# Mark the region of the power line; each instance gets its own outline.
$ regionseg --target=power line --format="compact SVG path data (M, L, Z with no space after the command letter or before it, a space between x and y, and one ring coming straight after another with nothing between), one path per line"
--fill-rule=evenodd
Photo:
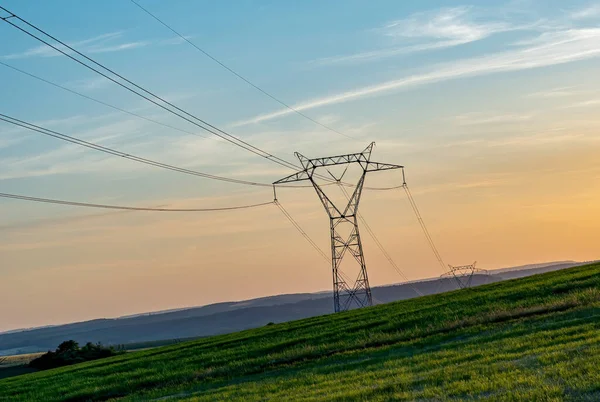
M13 66L0 61L0 64L15 71L40 81L65 91L83 98L97 103L110 108L130 115L164 127L179 131L184 133L201 137L207 139L215 139L212 137L207 137L200 134L178 128L146 117L110 104L86 95L63 86Z
M220 181L253 186L271 187L271 184L262 183L230 178L226 177L213 175L167 164L136 156L86 141L45 128L5 115L0 113L0 120L33 131L75 144L109 154L145 164L182 173Z
M241 209L248 209L273 204L273 201L262 203L228 207L210 208L190 208L186 209L182 208L177 209L173 208L162 208L140 207L135 207L103 204L87 203L70 201L35 197L4 193L0 193L0 197L5 198L28 201L64 205L82 207L108 209L118 210L139 211L168 212L206 212L225 211Z
M256 182L214 175L171 165L144 158L86 141L39 126L0 113L0 120L20 127L46 135L81 146L134 161L178 172L201 177L209 179L244 185L263 187L272 187L272 184ZM292 188L311 187L308 185L289 185L284 187Z
M446 265L443 260L423 220L419 210L406 183L401 187L403 187L408 198L411 206L415 214L430 247L433 252L435 257L440 265L445 272L446 268Z
M16 28L20 31L46 45L79 64L93 71L130 92L135 94L168 112L175 115L196 126L230 143L287 168L297 170L298 166L292 163L267 152L216 127L144 88L89 57L41 29L13 13L0 5L0 9L9 14L8 18L2 18L3 21ZM64 50L52 44L13 22L14 19L18 20L54 41L61 46L82 57L97 66L108 72L107 74L103 72L70 54ZM109 73L121 80L146 93L146 95L108 75ZM329 182L333 182L331 179L317 174L317 176ZM380 190L377 188L367 188L370 190ZM341 184L349 186L346 182Z
M348 138L356 140L356 138L339 131L314 119L268 92L252 82L231 68L203 49L198 46L159 18L134 0L130 1L176 35L199 51L219 65L266 96L288 109L310 121L330 131Z
M398 189L402 188L404 185L397 185L399 186L383 187L371 187L365 186L362 188L368 190L383 191L387 191L391 190ZM350 185L343 183L339 183L347 187L354 187L354 186L350 184Z
M298 167L291 163L257 147L218 128L188 112L117 73L113 70L94 60L36 26L32 24L1 6L0 9L9 14L8 18L2 20L29 36L48 46L81 65L102 76L132 93L137 95L163 109L187 121L192 124L233 144L268 160L272 161L288 168L297 169ZM64 50L52 44L13 22L14 19L18 20L49 38L70 51L108 72L107 74L103 72L70 54ZM147 94L146 95L108 75L112 75Z
M321 256L329 265L331 262L330 258L326 254L314 241L304 230L299 224L291 215L281 204L276 198L273 202L281 211L284 215L296 229L307 241ZM349 278L339 269L339 273L345 281L349 281Z
M297 230L309 243L321 256L323 259L329 263L331 262L329 258L325 253L310 237L294 219L280 203L278 200L274 200L275 205L279 208L284 215Z
M366 220L361 214L357 212L357 215L381 252L395 270L413 289L419 296L423 296L423 294L408 278L404 273L398 266L392 258L369 225ZM348 200L350 200L350 196L344 187L340 185L340 188Z
M207 137L200 134L189 131L154 120L149 118L124 109L118 107L92 97L86 95L46 79L3 62L0 59L0 64L8 68L42 82L83 98L97 103L110 108L133 116L158 125L184 133L200 137L206 139L215 139L212 137ZM368 187L364 187L365 189L374 190L392 190L402 187L400 186L395 186L393 187L378 188ZM299 188L302 187L312 187L310 184L305 186L280 186L283 187ZM328 184L324 186L336 184L334 181ZM343 183L346 185L352 187L352 185Z

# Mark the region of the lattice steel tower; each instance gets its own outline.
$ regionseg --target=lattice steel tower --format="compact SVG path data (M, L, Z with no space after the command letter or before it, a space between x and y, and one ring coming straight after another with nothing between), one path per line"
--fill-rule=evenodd
M369 161L375 144L373 141L363 152L322 158L309 159L297 152L295 154L301 163L303 170L274 182L273 185L307 180L311 182L330 219L330 224L334 305L335 312L350 310L354 306L359 307L372 306L372 299L357 218L359 202L367 172L396 169L403 169L403 166ZM353 193L343 208L336 206L315 180L315 171L320 168L326 168L328 172L339 185L346 186L350 185L341 181L348 168L344 172L338 179L327 168L328 166L359 164L362 171ZM349 252L359 265L358 275L354 281L345 278L340 269L341 264L346 252Z
M470 288L472 284L472 280L475 274L489 275L489 272L486 270L477 268L476 265L477 262L472 263L474 264L459 266L448 265L449 271L441 275L441 277L451 277L455 280L457 284L460 289Z

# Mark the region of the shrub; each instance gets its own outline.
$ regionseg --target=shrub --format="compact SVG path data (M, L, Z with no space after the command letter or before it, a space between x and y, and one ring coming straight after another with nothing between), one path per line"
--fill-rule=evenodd
M119 354L124 352L116 350L112 347L105 347L99 344L88 343L84 346L80 348L78 343L72 340L68 340L60 344L55 351L49 351L45 354L31 361L28 366L38 369L44 370L69 365L87 361L95 360L112 356Z

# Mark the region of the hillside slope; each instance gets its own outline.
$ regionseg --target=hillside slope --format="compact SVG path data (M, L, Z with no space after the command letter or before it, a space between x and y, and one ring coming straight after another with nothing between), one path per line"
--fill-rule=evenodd
M72 339L82 343L90 342L116 345L170 339L209 336L233 332L262 326L270 322L276 323L328 314L333 311L332 298L329 292L309 294L281 295L247 301L223 303L171 312L113 319L101 319L12 333L0 334L0 354L16 354L20 351L31 353L53 349L64 340ZM378 303L400 300L416 297L415 286L424 295L457 289L457 285L454 280L446 278L416 283L376 287L371 290ZM480 276L473 279L474 286L501 280L495 276Z
M72 339L82 344L89 342L115 345L156 343L160 341L203 337L233 332L262 326L270 322L276 323L328 314L333 310L330 292L315 293L284 294L243 301L219 303L198 307L162 312L150 313L112 319L97 319L83 322L5 333L0 333L0 356L24 353L34 353L53 349L64 340ZM450 291L459 288L452 278L434 278L408 284L387 285L371 288L377 304L417 297L416 288L425 295ZM584 264L576 262L540 264L489 271L490 275L476 275L471 284L475 286Z
M0 401L59 400L78 401L115 399L128 401L167 400L222 401L231 400L430 400L600 400L600 375L597 366L600 356L600 263L457 291L407 300L338 314L317 317L193 341L69 367L0 380Z

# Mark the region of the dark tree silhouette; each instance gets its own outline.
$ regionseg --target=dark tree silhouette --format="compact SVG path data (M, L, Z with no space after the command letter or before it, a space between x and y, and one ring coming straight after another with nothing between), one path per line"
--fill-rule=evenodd
M49 351L45 354L31 361L28 366L42 370L54 368L112 356L122 353L123 352L115 350L113 347L105 347L99 344L88 343L84 346L80 348L78 343L72 340L69 340L61 343L55 351Z

